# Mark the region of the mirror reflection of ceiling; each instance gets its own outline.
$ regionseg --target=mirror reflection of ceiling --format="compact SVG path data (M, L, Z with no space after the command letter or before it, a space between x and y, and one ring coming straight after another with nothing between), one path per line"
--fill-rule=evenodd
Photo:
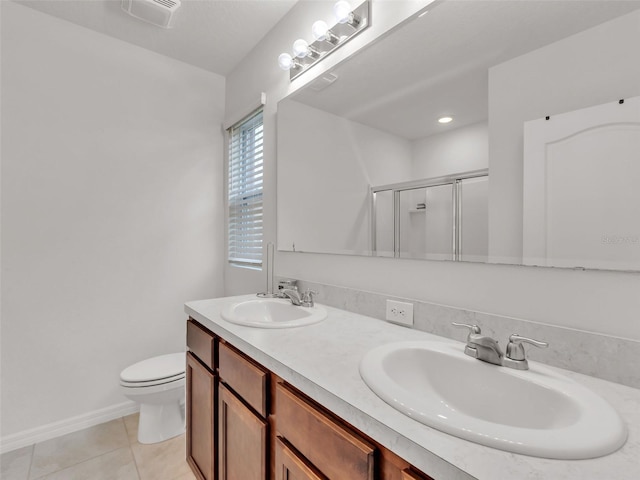
M447 0L428 8L437 9L438 22L428 22L430 12L415 18L375 44L375 48L365 49L331 71L339 77L334 83L319 91L314 90L314 82L291 97L299 102L410 140L414 140L452 128L457 128L487 119L488 68L505 61L640 8L639 1L529 0ZM444 127L436 122L436 118L454 113L456 122ZM423 48L435 44L439 48Z

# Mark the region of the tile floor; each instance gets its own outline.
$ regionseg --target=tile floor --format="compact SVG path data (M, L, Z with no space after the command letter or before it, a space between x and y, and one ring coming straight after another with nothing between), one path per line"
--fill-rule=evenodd
M137 437L138 414L134 414L63 436L3 454L0 458L0 479L6 480L196 480L185 460L185 434L161 443L150 445L138 444Z

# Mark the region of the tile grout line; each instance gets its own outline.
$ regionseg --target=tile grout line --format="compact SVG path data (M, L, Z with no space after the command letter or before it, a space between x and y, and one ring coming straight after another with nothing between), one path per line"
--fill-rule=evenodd
M31 450L29 466L27 473L26 480L29 480L30 478L32 465L33 465L34 456L35 452L35 448L36 444L35 443L31 445Z
M130 433L126 423L124 420L124 417L122 417L123 423L124 423L125 431L127 434L128 447L132 457L134 466L135 467L138 480L142 480L142 478L135 455L133 451L131 439L129 433Z
M113 453L119 450L124 449L124 445L103 452L98 455L92 456L83 460L46 473L40 474L34 478L30 477L37 473L34 472L35 464L35 451L36 447L45 442L38 442L29 446L29 461L26 475L26 480L41 480L79 466ZM127 426L127 422L125 420L125 416L119 418L127 439L126 445L129 451L135 470L137 480L143 479L140 466L133 447L139 445L136 434L138 431L132 432L132 425ZM186 475L178 475L172 480L181 480ZM187 472L192 473L191 469L188 467ZM186 461L183 456L182 461Z
M28 480L39 480L48 476L83 464L114 452L121 449L126 447L119 447L117 448L103 452L102 454L91 457L77 463L72 464L60 469L43 474L38 477L32 478L27 477ZM31 467L29 473L30 476Z
M138 480L142 480L141 474L140 473L135 455L133 452L131 444L130 443L128 447L131 454L138 479Z
M46 473L35 478L30 478L32 465L33 465L33 460L35 456L35 446L39 444L37 443L33 445L31 460L27 480L37 480L41 479L45 477L82 464L108 454L124 448L125 447L120 447L109 450L102 453L98 455L84 459L84 460L54 471ZM119 417L122 422L125 433L126 435L128 431L124 422L124 417ZM127 445L131 451L129 440L127 435ZM135 464L135 456L134 458L134 466ZM137 471L137 464L136 466L136 473ZM139 473L137 477L140 477Z
M132 444L129 429L125 420L124 421L125 417L121 417L124 425L125 433L127 434L127 438L128 448L131 456L138 480L141 480L142 477L139 470L135 455L132 448Z

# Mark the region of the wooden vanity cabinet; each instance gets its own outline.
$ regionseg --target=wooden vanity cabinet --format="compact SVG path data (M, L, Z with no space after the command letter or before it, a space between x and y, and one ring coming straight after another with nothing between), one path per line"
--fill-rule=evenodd
M269 465L268 422L267 400L269 372L246 356L222 341L219 345L219 360L218 369L220 380L218 388L219 396L218 459L220 480L268 480Z
M273 375L274 391L275 433L274 452L275 460L273 480L433 480L432 478L417 470L406 461L351 426L285 382Z
M186 453L187 461L195 475L201 480L216 480L216 428L217 378L215 373L216 339L212 333L204 329L194 321L190 320L187 324L187 345L189 349L186 355L186 409Z
M190 318L187 324L186 398L187 402L187 460L198 480L434 480L415 469L404 460L366 436L231 345Z

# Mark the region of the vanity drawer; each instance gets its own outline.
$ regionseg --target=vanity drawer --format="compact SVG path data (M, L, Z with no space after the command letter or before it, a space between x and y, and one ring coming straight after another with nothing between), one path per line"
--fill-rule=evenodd
M207 330L194 320L189 318L187 322L187 346L194 355L211 370L214 371L216 364L215 360L216 358L215 352L216 346L216 338L211 332Z
M380 454L379 457L380 480L433 480L432 478L417 470L412 466L408 462L389 450L383 447L379 447Z
M275 473L274 480L329 480L305 459L300 456L287 442L280 437L276 437L275 448Z
M428 477L418 473L413 470L409 469L406 469L402 471L402 480L432 480L431 477Z
M375 473L375 446L324 413L302 395L284 383L277 383L275 398L276 411L276 430L298 451L325 475L333 480L373 480Z
M267 414L268 376L268 371L228 344L220 342L219 347L219 357L218 370L220 379L232 389L248 404L259 414L266 418Z

